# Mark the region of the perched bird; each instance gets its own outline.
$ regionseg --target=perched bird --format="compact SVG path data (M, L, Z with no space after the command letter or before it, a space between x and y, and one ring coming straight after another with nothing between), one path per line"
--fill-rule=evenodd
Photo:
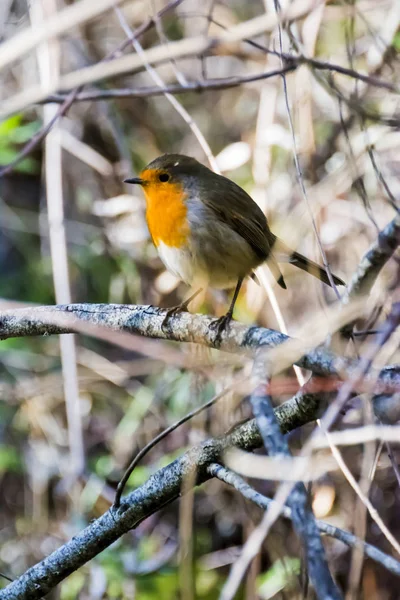
M283 289L287 287L277 262L288 262L301 269L307 271L330 286L331 282L325 268L288 247L271 232L266 217L260 208L242 188L227 178L215 173L192 157L176 154L165 154L152 161L140 172L140 176L125 180L126 183L141 185L147 201L146 218L151 236L161 258L168 270L188 285L201 288L208 285L222 289L236 287L229 309L225 316L213 322L217 330L218 338L231 319L235 303L245 276L254 276L253 271L266 260L275 280ZM195 295L170 311L185 310ZM333 282L337 285L346 285L339 277L331 275Z

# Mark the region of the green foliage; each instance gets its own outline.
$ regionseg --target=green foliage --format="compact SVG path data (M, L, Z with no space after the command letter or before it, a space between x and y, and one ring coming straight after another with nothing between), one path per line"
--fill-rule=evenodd
M268 600L275 597L281 590L291 586L295 576L299 574L300 570L300 560L296 558L291 558L287 557L282 560L276 561L269 570L258 577L258 591L262 600Z
M166 569L161 573L157 573L150 576L142 577L138 582L137 589L138 587L138 597L142 600L153 600L156 598L162 598L166 600L175 600L177 597L179 586L178 574L176 569Z
M36 120L27 123L23 123L23 115L17 114L0 123L0 165L6 165L14 160L18 154L19 150L19 146L25 144L33 137L40 127L40 121ZM38 172L40 167L39 163L33 157L27 157L17 164L14 170L24 173L34 174Z
M21 472L21 461L16 449L17 448L3 444L0 447L0 475L8 471L15 472Z
M73 600L77 598L79 593L82 589L85 583L85 575L80 571L76 571L69 576L61 585L60 598L62 600Z

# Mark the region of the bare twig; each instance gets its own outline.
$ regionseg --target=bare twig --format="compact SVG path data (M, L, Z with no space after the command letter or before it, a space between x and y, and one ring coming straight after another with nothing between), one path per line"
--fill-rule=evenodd
M278 69L267 72L258 73L250 75L236 76L211 79L203 81L187 81L185 85L179 84L170 84L163 87L153 86L134 88L113 89L99 90L84 92L80 92L76 97L75 101L80 102L93 101L109 99L134 98L149 97L158 96L166 94L180 94L190 92L200 93L210 91L228 89L240 86L249 83L263 80L294 71L298 67L293 64L289 64L282 69ZM53 103L62 103L67 96L61 93L59 94L53 94L40 101L39 104Z
M0 178L5 175L11 172L16 165L34 150L34 149L46 136L60 117L64 116L72 105L78 95L82 91L82 86L77 86L63 99L60 107L50 120L36 133L11 162L0 169ZM100 3L96 4L96 8L91 12L92 0L87 0L78 5L69 7L65 10L74 9L78 9L78 21L79 23L88 19L88 14L96 15L102 12L101 7L105 10L116 4L113 0L104 0ZM143 34L155 25L155 20L151 17L139 26L132 35L138 37ZM130 40L125 40L119 47L103 59L99 64L103 64L119 56L130 42ZM56 35L57 32L53 33L50 28L55 26L50 19L50 23L46 23L44 31L40 30L36 35L40 42L44 34L43 39L47 39L47 35ZM160 18L166 12L180 4L183 0L173 0L160 10L156 17ZM60 26L64 28L68 20L60 19ZM62 11L55 17L58 21L61 15L65 18L65 13ZM34 35L34 44L39 43ZM36 32L33 29L32 35ZM74 17L72 21L75 25ZM14 37L10 43L14 41Z
M359 295L363 295L368 294L382 269L386 263L393 255L400 244L400 211L394 218L379 234L376 240L367 251L360 263L347 288L346 295L343 300L345 302Z
M288 505L292 510L292 518L294 527L301 540L303 547L309 574L317 598L334 600L342 597L331 576L322 543L313 513L308 501L306 489L302 482L298 482L293 485L287 500ZM254 365L254 374L257 387L251 397L253 412L265 446L270 456L291 456L288 444L280 429L273 410L270 397L266 391L267 384L265 376L265 352L261 349L256 357ZM220 596L221 600L230 600L234 597L242 579L251 561L258 552L264 539L264 519L253 532L247 541L239 558L234 564Z
M364 551L367 556L394 574L400 577L400 562L391 557L372 545L357 539L354 535L330 524L317 520L317 526L321 532L342 542L351 548L355 547L360 543L363 547ZM248 484L237 474L218 464L214 463L208 467L208 471L212 476L217 478L234 488L247 499L266 510L274 503L274 500L264 496L255 490ZM293 519L291 510L288 506L284 506L282 510L282 516L288 519Z
M286 75L282 75L283 88L287 115L292 139L293 154L299 186L308 211L323 263L327 273L331 287L333 288L338 299L340 299L340 294L336 285L333 279L331 270L328 261L326 253L323 247L311 206L304 181L303 175L298 156L294 125L290 108L290 104L288 95ZM278 27L279 43L281 56L283 56L283 48L281 22L279 22ZM278 16L281 16L279 0L274 0L275 10ZM283 66L283 58L281 58L281 66ZM291 36L292 42L293 40L293 36Z
M183 482L195 471L196 477L192 484L198 485L211 477L207 471L208 465L219 460L223 453L229 448L235 446L248 451L263 444L254 420L250 421L233 430L229 435L207 440L200 445L193 448L169 465L153 474L144 485L137 489L125 498L119 510L112 508L44 560L31 568L6 588L0 592L0 600L35 600L44 596L62 580L105 549L125 533L139 525L143 520L180 496ZM294 426L293 420L288 426L278 407L275 413L283 432Z
M45 141L45 177L51 260L56 301L60 303L71 303L71 293L69 276L68 255L64 219L64 206L62 184L62 150L60 142L59 127L50 132ZM64 392L68 425L69 450L71 459L69 476L76 477L82 472L84 466L84 449L79 388L76 358L76 349L74 336L60 336L60 349ZM51 80L59 77L59 47L57 39L44 45L40 45L37 50L39 70L42 84L45 90ZM56 2L47 2L46 7L42 1L37 1L30 9L33 25L41 26L50 19L56 17ZM45 106L43 110L45 123L52 123L58 112L55 107ZM46 19L46 8L49 13Z
M367 496L364 492L347 466L339 450L331 444L331 449L336 460L341 470L345 475L346 479L357 495L359 499L368 511L372 519L377 525L389 542L398 553L400 556L400 545L392 534ZM328 440L330 439L330 434L326 433Z
M118 484L115 497L114 505L117 509L120 506L122 493L123 493L125 486L134 470L139 462L162 440L179 427L190 420L197 415L211 407L219 400L236 387L237 383L236 381L211 399L195 409L191 411L183 417L162 431L148 443L145 447L141 449L131 462L127 468Z

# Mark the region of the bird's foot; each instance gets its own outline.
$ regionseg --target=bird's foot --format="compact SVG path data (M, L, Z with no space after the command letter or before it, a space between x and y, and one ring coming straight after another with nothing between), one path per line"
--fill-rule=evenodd
M228 312L223 316L214 320L210 324L210 328L215 330L216 334L214 342L217 347L219 347L221 343L222 337L222 333L226 330L230 323L232 319L232 313Z
M189 305L192 300L203 290L199 289L187 299L182 302L178 305L174 307L169 308L166 312L166 314L162 322L161 326L162 330L168 327L168 323L171 317L178 314L182 312L189 312Z
M182 312L188 312L188 302L186 301L174 307L169 308L166 312L166 314L162 322L161 326L162 330L166 329L168 327L168 323L169 321L173 316L178 314Z

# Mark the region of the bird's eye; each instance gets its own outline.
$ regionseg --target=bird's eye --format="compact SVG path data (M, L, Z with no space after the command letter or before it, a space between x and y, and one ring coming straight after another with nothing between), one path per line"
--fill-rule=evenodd
M162 173L158 176L160 182L166 182L170 179L170 175L166 173Z

